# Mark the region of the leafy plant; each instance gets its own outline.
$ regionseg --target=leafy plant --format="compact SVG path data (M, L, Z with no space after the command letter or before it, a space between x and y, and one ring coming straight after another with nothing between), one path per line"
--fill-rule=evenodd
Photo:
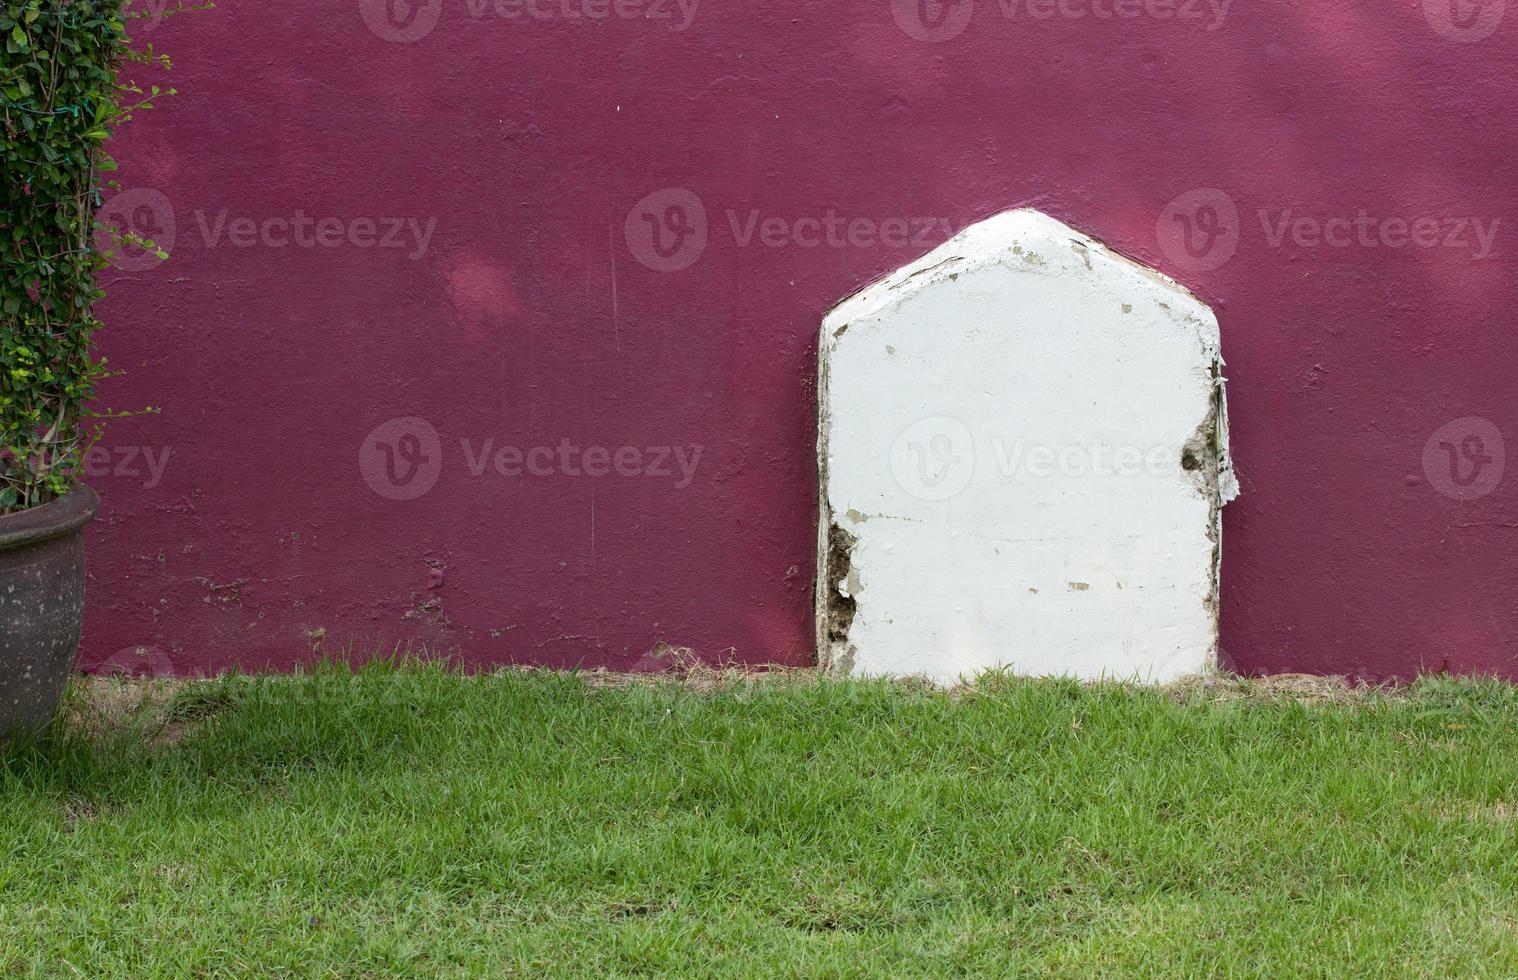
M107 372L105 361L92 352L92 337L100 325L93 310L103 294L95 279L112 250L130 246L158 250L152 242L113 229L97 228L95 218L105 189L101 177L117 168L102 146L116 128L161 93L156 85L145 90L122 75L126 64L168 67L167 58L128 47L123 0L0 0L0 124L5 135L0 147L0 515L37 506L69 491L105 414L90 410L95 383Z

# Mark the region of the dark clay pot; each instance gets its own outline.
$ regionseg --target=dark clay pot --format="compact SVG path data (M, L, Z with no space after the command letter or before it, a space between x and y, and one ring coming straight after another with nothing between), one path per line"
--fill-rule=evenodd
M81 484L68 494L47 504L0 518L0 740L17 731L38 729L52 719L74 662L81 628L85 587L83 526L96 515L100 501L94 491Z

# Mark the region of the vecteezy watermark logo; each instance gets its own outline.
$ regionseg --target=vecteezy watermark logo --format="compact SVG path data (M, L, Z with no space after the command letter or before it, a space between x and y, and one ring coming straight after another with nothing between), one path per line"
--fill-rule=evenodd
M178 671L171 655L160 647L149 645L137 645L123 648L104 656L83 656L78 666L82 672L96 676L141 679L165 678L175 676Z
M599 445L581 446L564 437L556 446L539 445L528 447L512 445L497 446L494 439L487 438L477 447L468 438L461 440L461 448L468 471L474 477L484 476L489 468L502 477L546 477L558 475L599 479L614 475L624 477L671 478L675 489L686 489L693 480L704 449L700 445L622 446L611 448Z
M776 215L764 216L754 208L742 216L728 208L726 215L735 245L746 248L755 243L769 248L794 247L870 248L879 246L896 248L915 247L926 249L954 235L953 225L946 219L926 217L891 217L880 220L864 216L847 217L830 208L822 216L804 216L793 219Z
M1329 216L1295 215L1290 209L1272 213L1262 209L1259 214L1262 230L1269 247L1278 249L1287 238L1298 248L1364 248L1441 248L1471 252L1472 259L1483 260L1491 256L1501 219L1457 216L1380 217L1360 208L1352 218L1347 214Z
M427 420L416 417L403 417L389 420L376 427L363 441L359 454L360 472L367 483L379 496L396 501L412 500L425 494L437 483L442 467L441 441L436 430Z
M173 451L171 447L135 446L107 446L95 444L85 452L82 462L82 469L87 476L93 479L111 478L123 481L139 481L143 489L152 489L160 485Z
M892 474L898 485L910 495L926 501L943 501L955 497L970 484L975 468L975 447L970 431L961 420L941 416L923 419L911 425L898 436L891 448L890 463Z
M667 25L676 32L687 31L694 21L700 0L450 0L450 6L456 3L473 19L477 20L489 13L501 20L513 22L532 21L599 22L609 20L642 21ZM359 0L360 15L373 34L384 40L397 43L407 43L424 39L435 27L442 13L442 0Z
M437 226L437 217L367 216L348 218L309 215L299 207L289 214L259 216L233 215L225 207L212 214L200 208L193 213L202 243L208 250L228 245L234 248L315 248L402 249L412 261L424 257ZM176 215L166 195L148 187L118 193L102 205L97 216L97 247L114 266L125 271L142 271L161 263L176 240Z
M133 37L155 31L163 22L176 15L188 12L213 9L215 0L173 0L172 8L168 0L127 0L122 9L122 18L131 23L130 33Z
M361 17L372 33L383 40L395 43L407 43L420 40L432 32L441 16L443 0L359 0L359 9Z
M1423 453L1423 470L1432 487L1444 496L1463 501L1475 500L1490 494L1501 482L1505 466L1505 444L1500 432L1490 420L1478 417L1467 417L1452 421L1439 428L1428 440Z
M1034 21L1067 20L1120 21L1149 20L1202 23L1204 31L1213 32L1223 25L1233 0L996 0L995 7L1004 21L1022 18ZM899 28L910 37L921 42L938 43L952 40L965 32L974 12L975 0L892 0L892 14Z
M1486 260L1492 255L1501 219L1446 215L1380 216L1362 208L1337 214L1304 214L1288 209L1274 211L1259 209L1256 214L1265 244L1274 250L1288 243L1298 248L1367 249L1440 248L1470 253L1472 260ZM1162 209L1155 231L1162 251L1173 264L1190 272L1212 271L1229 261L1238 249L1243 232L1239 209L1231 197L1221 190L1206 188L1185 192Z
M160 264L175 244L175 217L172 205L165 194L153 188L135 188L120 192L104 202L97 212L96 247L116 269L129 272L144 271Z
M727 229L735 247L798 248L918 248L925 251L956 234L952 221L945 218L916 216L873 217L841 214L832 207L821 213L796 216L769 214L752 208L743 213L727 207L715 227ZM631 254L644 265L656 271L681 271L697 261L712 237L706 208L697 194L678 187L649 194L630 211L624 223L624 234Z
M966 29L974 13L975 0L891 0L892 13L899 28L910 37L921 42L934 43L949 41L957 37Z
M477 442L467 437L459 440L460 456L470 477L479 478L492 474L508 478L563 476L596 480L614 476L673 480L674 489L686 489L693 481L703 453L703 446L659 445L583 446L563 437L556 446L500 444L492 437ZM359 455L360 471L374 492L390 500L411 500L426 494L438 481L443 465L443 449L437 431L424 419L409 417L389 420L374 429L363 442Z
M1233 0L997 0L1003 17L1010 20L1017 16L1019 6L1034 20L1065 20L1130 21L1140 19L1183 22L1205 22L1204 31L1213 32L1223 25Z
M230 217L227 209L222 208L210 219L204 210L196 209L195 217L204 244L209 249L218 247L223 241L235 248L269 247L334 248L350 245L357 248L406 249L408 258L414 260L424 257L437 224L437 217L430 217L424 222L415 217L381 216L344 219L330 216L317 218L297 209L288 216L278 215L258 219L247 216Z
M1213 188L1201 188L1184 193L1173 200L1162 210L1156 225L1156 233L1161 250L1174 265L1191 272L1205 272L1219 268L1233 257L1239 245L1241 234L1241 222L1236 204L1227 193Z
M132 33L134 37L139 33L149 33L157 29L163 21L168 0L128 0L123 9L124 18L134 23Z
M1479 41L1491 36L1502 23L1505 12L1506 0L1423 0L1423 11L1426 19L1436 32L1447 39L1464 43Z
M670 188L651 193L638 202L628 214L624 223L624 236L630 251L637 260L650 269L663 272L679 271L689 267L700 257L706 247L708 231L706 210L700 198L693 192L684 188Z
M912 424L897 437L890 450L890 467L897 484L911 496L928 501L950 500L967 488L979 469L1005 480L1098 479L1174 478L1199 466L1181 448L1159 445L1112 444L1100 439L1079 439L1055 445L1020 436L991 435L976 439L963 421L950 417L931 417Z

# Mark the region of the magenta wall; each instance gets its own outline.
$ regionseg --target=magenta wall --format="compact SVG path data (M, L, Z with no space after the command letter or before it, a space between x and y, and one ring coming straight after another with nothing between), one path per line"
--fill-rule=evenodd
M470 663L635 666L658 640L748 662L809 663L814 519L814 333L827 306L972 222L1015 205L1034 205L1181 279L1218 311L1230 370L1235 449L1245 495L1226 511L1224 650L1247 672L1328 671L1382 677L1438 668L1518 674L1518 474L1502 475L1502 438L1518 431L1518 213L1518 11L1429 0L1294 5L1147 0L776 3L571 0L520 2L310 2L227 5L137 27L174 58L178 96L136 119L118 142L128 196L111 206L174 242L170 262L132 261L106 275L111 407L161 406L161 413L114 423L90 467L106 503L93 532L86 666L143 646L155 670L292 665L321 630L327 647L417 641L455 649Z

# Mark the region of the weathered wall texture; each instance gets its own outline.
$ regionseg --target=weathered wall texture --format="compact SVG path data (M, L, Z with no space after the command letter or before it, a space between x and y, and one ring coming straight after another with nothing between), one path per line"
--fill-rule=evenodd
M1518 428L1517 369L1518 12L1495 0L1282 5L1154 0L989 0L820 3L312 0L223 6L138 26L174 58L177 96L138 118L119 142L126 192L107 209L173 244L168 263L128 259L108 276L106 352L125 373L103 391L111 408L159 406L162 413L116 422L90 465L105 507L93 530L85 664L131 656L175 670L289 664L308 655L308 637L358 648L411 639L457 648L468 661L635 666L659 640L748 661L809 662L816 505L814 369L818 322L832 304L980 219L1031 205L1182 281L1219 315L1244 495L1224 514L1223 659L1248 671L1331 670L1377 677L1440 668L1513 672L1518 649L1518 504L1501 449Z
M822 476L817 645L824 662L865 675L926 676L947 685L999 666L1024 674L1167 681L1204 671L1216 660L1221 508L1237 491L1228 454L1223 372L1216 319L1183 288L1035 210L1017 210L984 221L830 311L819 337L819 467Z

